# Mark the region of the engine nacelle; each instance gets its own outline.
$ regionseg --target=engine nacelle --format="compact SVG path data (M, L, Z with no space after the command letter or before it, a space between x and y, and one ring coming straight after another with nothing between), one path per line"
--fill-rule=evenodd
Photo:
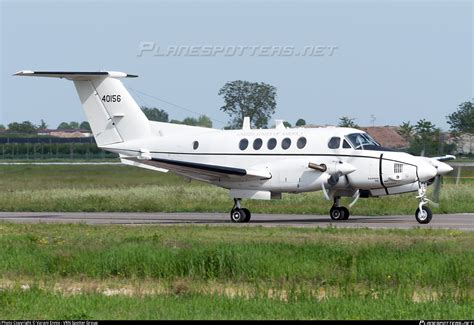
M385 189L373 189L366 191L368 195L362 197L374 197L385 196L394 194L398 194L418 191L419 187L419 186L418 182L413 182L413 183L397 186L388 187L385 191Z

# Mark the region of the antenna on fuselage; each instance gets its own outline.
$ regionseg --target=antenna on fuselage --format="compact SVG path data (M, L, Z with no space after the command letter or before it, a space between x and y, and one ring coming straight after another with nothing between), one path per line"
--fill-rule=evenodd
M245 116L243 121L242 130L249 130L251 129L250 122L250 118L247 116Z
M275 120L275 129L284 129L286 128L284 124L284 120Z

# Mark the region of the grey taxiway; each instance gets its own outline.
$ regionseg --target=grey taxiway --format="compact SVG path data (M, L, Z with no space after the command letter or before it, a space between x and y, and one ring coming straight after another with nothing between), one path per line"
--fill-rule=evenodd
M263 226L267 227L276 226L319 227L366 228L393 228L402 229L419 228L452 229L470 231L474 231L474 213L456 214L435 214L430 224L421 225L416 221L414 216L408 215L366 216L351 216L349 220L333 222L328 216L307 215L271 214L253 214L251 222L244 224L233 224L230 220L229 215L224 213L134 213L112 212L99 213L91 212L0 212L0 221L23 223L74 223L97 224L115 224L138 225L143 224L166 225L229 225L238 227L247 226Z

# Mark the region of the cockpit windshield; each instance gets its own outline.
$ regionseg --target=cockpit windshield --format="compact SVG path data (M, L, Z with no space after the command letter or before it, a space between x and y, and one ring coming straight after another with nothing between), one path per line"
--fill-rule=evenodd
M364 148L370 150L375 148L373 147L380 147L380 144L375 141L369 134L365 133L353 133L345 136L345 137L351 144L356 150L364 150Z

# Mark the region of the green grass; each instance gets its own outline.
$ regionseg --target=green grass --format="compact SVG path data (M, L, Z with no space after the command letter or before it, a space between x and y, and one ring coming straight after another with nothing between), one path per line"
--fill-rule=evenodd
M372 319L437 318L470 318L474 312L474 234L462 231L421 229L405 230L388 230L313 228L291 228L180 226L109 226L0 223L0 314L0 318L74 318L247 319L368 318Z
M18 166L0 166L0 211L118 211L141 212L226 212L230 210L232 202L228 195L228 191L214 186L193 181L171 174L164 174L147 170L125 166L47 166L22 165ZM299 194L284 194L283 200L262 201L254 200L245 201L245 206L255 213L287 213L310 214L327 214L331 203L325 200L321 192ZM418 202L413 192L406 194L380 198L362 199L352 208L352 214L363 215L413 214ZM441 197L441 208L434 209L434 213L451 213L474 212L474 178L464 178L458 186L453 184L454 180L446 177ZM473 177L474 172L464 167L462 177ZM343 202L346 206L350 200L346 198Z
M0 315L6 319L166 319L175 320L182 319L187 320L218 319L299 319L472 319L473 308L467 304L461 305L451 300L431 301L417 303L393 297L384 297L377 300L365 297L353 296L342 298L332 298L321 301L306 299L295 302L284 302L276 300L257 298L250 299L195 295L173 296L159 296L136 298L119 296L107 297L97 294L64 297L55 293L38 290L34 290L27 292L16 291L5 293L0 293Z
M270 229L254 227L240 229L231 227L202 227L110 226L98 227L83 225L54 225L50 224L28 225L0 224L0 274L11 276L23 276L40 278L45 276L103 278L111 277L172 279L176 277L189 277L198 279L244 281L297 283L302 282L340 286L352 281L358 282L368 280L373 284L383 286L395 284L405 286L415 283L424 286L464 288L472 284L474 253L472 249L474 235L468 232L420 230L404 231L385 231L355 230L280 228Z

